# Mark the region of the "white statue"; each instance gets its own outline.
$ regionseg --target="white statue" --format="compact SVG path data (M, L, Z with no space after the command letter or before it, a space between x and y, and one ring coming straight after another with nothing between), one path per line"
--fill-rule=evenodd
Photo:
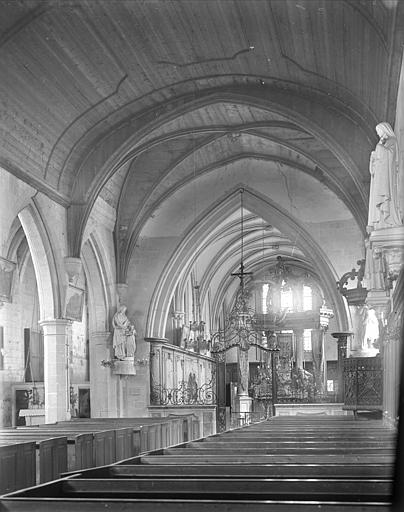
M367 316L365 320L365 332L364 337L362 341L362 348L365 352L377 350L374 343L378 340L379 336L379 322L375 311L372 307L367 310Z
M118 309L113 318L112 323L114 329L113 338L113 344L114 354L117 359L123 359L127 357L134 357L136 350L136 331L134 325L129 320L126 315L127 307L121 304Z
M397 139L389 123L383 122L376 125L376 131L380 138L375 150L371 153L369 170L371 175L369 206L368 227L370 230L402 225L402 212L400 211L399 196L399 182L398 151Z

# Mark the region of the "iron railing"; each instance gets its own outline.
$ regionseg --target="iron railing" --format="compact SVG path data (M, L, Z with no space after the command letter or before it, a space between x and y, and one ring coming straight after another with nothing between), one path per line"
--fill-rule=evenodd
M214 381L212 380L199 386L195 383L192 385L183 380L177 388L167 388L160 385L152 385L150 400L152 405L171 405L180 406L199 405L216 405L216 393L214 387Z

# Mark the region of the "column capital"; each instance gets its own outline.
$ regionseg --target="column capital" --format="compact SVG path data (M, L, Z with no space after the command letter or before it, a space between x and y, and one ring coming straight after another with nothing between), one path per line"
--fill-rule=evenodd
M52 328L54 328L54 334L60 334L64 332L68 327L72 325L72 320L64 319L44 319L46 320L41 320L37 323L43 328L45 334L52 334Z
M346 344L347 342L347 338L353 334L352 332L345 331L343 332L334 332L330 334L336 339L338 343Z
M155 337L146 337L143 339L147 342L152 343L161 343L166 344L170 341L169 340L165 338Z

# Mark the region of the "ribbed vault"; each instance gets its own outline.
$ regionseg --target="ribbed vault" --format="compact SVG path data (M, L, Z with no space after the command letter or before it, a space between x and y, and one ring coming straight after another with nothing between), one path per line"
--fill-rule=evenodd
M247 269L256 272L261 272L276 261L276 256L281 255L289 261L293 261L307 267L313 274L318 276L327 297L332 303L340 325L348 325L343 302L335 287L336 274L325 253L311 237L309 233L304 231L296 222L290 214L245 184L240 184L214 204L193 223L167 263L157 283L150 306L146 330L147 336L164 336L167 317L173 293L180 282L184 283L187 275L197 267L202 303L209 289L214 296L213 315L217 315L225 298L233 295L238 282L230 274L237 271L240 261L240 187L243 187L243 193L246 217L245 230L245 249L244 260Z

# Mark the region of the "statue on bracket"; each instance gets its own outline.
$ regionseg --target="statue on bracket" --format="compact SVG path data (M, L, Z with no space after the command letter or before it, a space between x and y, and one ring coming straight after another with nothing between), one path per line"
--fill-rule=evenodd
M113 337L113 346L115 358L122 360L130 357L134 357L136 350L136 331L134 325L129 320L126 314L128 308L124 305L119 306L112 320L113 330L114 328Z
M403 223L403 215L399 199L399 192L400 188L399 177L398 154L398 146L397 139L391 126L386 122L381 122L376 127L376 131L380 138L374 150L371 154L369 168L371 176L368 223L368 231L396 226L401 226Z
M366 310L365 327L365 331L364 336L362 342L362 350L365 352L371 352L378 353L377 343L379 336L379 321L376 314L376 311L372 308L367 307Z

